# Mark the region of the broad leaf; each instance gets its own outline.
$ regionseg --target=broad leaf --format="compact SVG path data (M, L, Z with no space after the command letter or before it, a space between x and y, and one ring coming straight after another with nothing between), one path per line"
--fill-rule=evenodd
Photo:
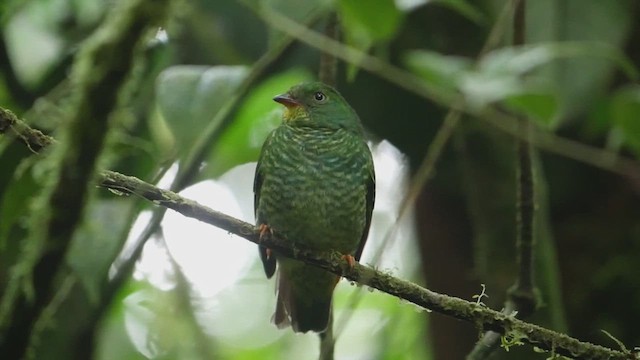
M614 50L622 47L631 26L635 20L634 1L570 0L559 1L553 0L536 0L527 3L527 41L531 43L555 41L580 41L606 44ZM611 78L616 63L602 58L600 49L594 47L591 51L591 56L573 57L554 62L545 68L547 79L552 82L559 96L562 118L570 118L576 114L588 111L602 89Z
M404 15L396 6L393 0L378 0L374 1L362 0L342 0L338 2L339 13L342 23L345 36L345 40L348 44L357 48L363 51L368 51L374 44L387 42L393 39L400 26ZM347 70L347 75L349 79L353 79L357 72L357 64L349 63Z
M507 97L504 102L507 108L513 111L524 114L528 118L546 127L548 127L555 122L555 116L557 113L557 99L555 95L550 93L523 93Z
M397 31L402 19L402 14L396 7L393 0L380 0L376 1L358 0L344 0L339 2L339 8L342 16L346 37L351 44L361 49L367 49L376 42L391 40Z
M467 58L455 56L447 56L434 52L422 50L416 50L406 53L405 60L406 65L411 71L420 76L429 84L440 88L442 91L446 91L451 93L455 92L460 79L471 67L471 61Z
M160 74L157 84L157 101L160 113L173 134L178 153L181 157L188 153L189 148L202 133L203 129L211 125L209 123L234 92L247 73L247 68L243 66L217 66L213 67L197 66L175 66L167 69Z
M72 242L67 258L68 263L80 279L86 291L91 302L96 303L101 295L100 288L106 279L109 268L124 244L128 230L132 223L132 212L136 204L130 199L121 199L114 197L109 200L97 200L91 203L87 210L87 215L82 225L76 233Z

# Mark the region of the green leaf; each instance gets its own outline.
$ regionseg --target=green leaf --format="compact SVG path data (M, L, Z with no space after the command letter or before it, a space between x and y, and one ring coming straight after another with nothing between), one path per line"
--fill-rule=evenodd
M557 97L550 93L522 93L505 98L505 106L511 110L523 114L528 118L546 127L549 127L556 122L554 116L556 114L558 107Z
M94 304L98 302L100 286L104 283L109 268L123 245L133 218L132 213L135 203L128 199L122 200L111 196L109 200L100 200L92 202L86 211L87 215L81 227L74 236L67 258L69 264L79 277L88 295L89 300Z
M22 161L13 174L13 178L4 190L2 194L0 206L0 214L2 221L0 221L0 248L6 249L6 241L11 238L10 233L23 224L20 222L30 214L31 202L41 189L42 185L34 173L37 164L33 158Z
M527 41L531 43L555 41L578 41L605 44L612 49L620 50L624 44L635 20L634 1L570 0L561 1L551 0L536 0L527 3ZM552 82L559 96L562 118L572 118L573 115L589 111L602 90L610 80L615 63L602 57L602 46L592 48L590 56L573 57L554 62L545 69L548 80Z
M560 55L555 44L540 44L534 45L501 48L488 53L479 61L475 69L464 73L459 82L459 91L464 94L467 101L473 107L480 108L488 104L496 102L525 93L550 91L541 78L532 72L541 66L548 63Z
M630 147L636 154L640 158L640 85L634 85L618 91L614 96L611 103L611 116L613 124L622 132L624 139L624 143Z
M294 20L301 23L304 23L309 21L315 10L323 7L327 8L330 4L330 0L307 0L303 1L295 0L264 0L260 5L269 7L273 10ZM270 28L269 39L271 44L272 44L279 40L283 36L282 32Z
M390 41L395 35L398 30L403 18L403 14L396 6L393 0L377 0L373 1L363 0L342 0L338 2L339 12L343 27L346 42L352 46L366 52L377 43ZM347 69L347 75L349 79L353 79L357 72L357 65L350 63Z
M478 65L479 71L484 73L497 75L502 74L519 75L523 75L530 72L540 66L548 63L552 60L559 57L566 56L564 51L569 45L553 43L547 43L545 44L540 44L501 48L490 52L481 59Z
M3 30L7 48L7 52L15 72L20 81L27 86L35 87L60 60L65 54L65 39L61 38L53 24L63 16L67 10L62 2L48 1L37 1L26 3L10 17L6 21L6 25Z
M532 91L534 89L527 89L519 77L512 74L493 75L488 73L478 72L470 72L462 78L459 85L461 91L465 96L467 103L471 106L477 108L481 108L491 103L497 102L509 97L528 91Z
M397 9L393 0L378 0L374 1L362 0L343 0L339 2L339 7L346 35L349 43L361 49L367 49L376 42L391 40L395 35L401 23L402 17L402 13Z
M481 26L485 26L488 22L487 16L480 11L473 5L469 4L466 0L395 0L395 3L399 10L406 13L410 12L421 6L429 4L435 4L450 8L474 23Z
M593 42L573 41L575 42L554 42L540 43L511 47L507 47L492 51L481 59L479 66L483 71L493 73L514 73L523 75L559 59L595 58L604 59L619 68L628 77L635 80L640 76L639 71L634 65L631 59L627 58L624 53L615 47L605 43Z
M233 122L221 136L211 152L206 167L201 173L204 178L217 177L234 166L251 161L256 161L261 147L268 133L281 122L282 106L272 101L273 97L288 90L292 86L301 82L310 80L311 76L308 72L301 70L293 70L278 74L264 81L250 92L237 112Z
M434 0L433 3L441 4L444 6L448 7L457 12L461 15L472 21L478 25L486 25L488 21L487 17L480 11L474 6L470 4L464 0Z
M160 113L161 112L157 109L152 110L147 118L147 125L149 129L151 139L153 140L157 154L157 158L162 160L171 159L173 154L177 151L176 139L171 129Z
M555 85L556 81L552 74L546 71L547 67L558 63L558 60L582 58L601 58L617 66L631 77L636 77L636 70L619 50L609 45L590 42L566 42L564 43L543 43L521 46L501 48L485 55L479 62L476 70L467 72L460 82L460 91L466 96L467 100L472 106L479 107L514 96L531 93L553 94L558 103L559 112L565 109L561 90ZM548 125L552 128L557 127L557 120L561 118L557 116L550 119ZM537 112L536 116L545 115Z
M404 59L406 65L411 71L420 76L427 82L432 85L439 87L444 91L455 92L459 81L463 74L470 69L472 64L470 60L463 57L442 55L440 53L422 50L415 50L407 52Z
M201 134L203 129L208 126L215 115L235 91L248 72L247 68L243 66L217 66L213 67L197 66L175 66L167 69L160 74L156 85L158 106L161 114L174 136L179 156L183 156L187 154L190 147Z

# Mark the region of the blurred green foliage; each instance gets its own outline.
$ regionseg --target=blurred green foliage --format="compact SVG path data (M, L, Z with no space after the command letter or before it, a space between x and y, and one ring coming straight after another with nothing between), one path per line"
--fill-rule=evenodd
M442 94L460 95L465 107L480 110L490 107L505 109L530 120L540 129L635 160L640 157L640 92L639 81L640 3L632 0L529 0L526 9L527 45L509 47L510 23L500 30L501 45L480 56L480 50L509 2L501 0L261 1L174 0L170 22L147 41L133 75L137 81L113 115L117 121L103 165L154 182L173 164L196 161L196 172L188 183L220 177L235 166L256 160L264 137L278 124L282 110L270 99L298 82L315 79L320 52L296 41L281 51L274 50L285 36L263 24L258 11L268 7L320 31L327 11L336 11L342 20L343 42L404 70ZM206 328L194 294L187 307L175 276L178 265L168 270L171 285L164 289L138 272L117 289L109 289L115 259L131 236L135 218L150 206L136 199L102 191L92 198L66 259L69 271L58 283L60 291L32 343L31 354L38 359L62 359L88 353L99 359L190 359L194 358L249 359L314 358L317 345L314 336L299 337L276 329L258 342L237 343L244 333L224 337ZM536 269L543 305L530 320L579 338L615 347L599 330L607 330L630 347L640 343L640 331L633 321L640 317L640 279L635 274L640 258L640 181L632 169L622 176L549 153L536 153L534 162L537 187ZM467 299L480 292L480 283L487 284L487 306L502 308L507 288L515 281L515 163L513 138L477 119L464 118L415 205L419 270L407 276L438 291ZM12 0L0 4L0 104L54 137L63 121L73 84L67 77L75 55L88 36L101 26L112 4L97 0ZM364 291L358 306L351 309L352 286L342 286L336 293L336 324L347 312L353 316L340 336L337 358L380 359L459 359L469 351L477 337L474 325L429 315L382 293ZM339 65L339 88L358 113L374 139L388 140L405 154L413 173L421 162L447 110L364 71L356 63ZM10 269L19 262L21 241L26 237L34 200L41 191L49 164L10 136L0 136L0 287L10 282ZM507 353L499 349L496 358L543 359L549 356L518 346ZM215 115L241 92L247 78L253 82L226 118L214 124ZM198 159L188 159L195 144L203 141L205 127L217 134ZM274 61L254 75L256 62L271 50ZM257 299L272 297L271 291L239 293ZM239 202L252 200L251 188L247 186ZM86 351L74 347L81 342Z

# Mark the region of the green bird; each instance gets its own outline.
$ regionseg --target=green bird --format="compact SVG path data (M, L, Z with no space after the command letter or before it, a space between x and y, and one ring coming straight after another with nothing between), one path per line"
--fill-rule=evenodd
M333 87L317 82L295 85L287 93L277 96L273 99L286 107L282 124L270 133L263 146L256 169L254 183L254 206L257 224L263 234L267 231L274 231L289 241L291 246L320 251L339 251L351 265L360 258L369 231L375 195L375 177L372 156L365 140L361 123L356 113ZM259 252L267 278L272 278L278 263L277 304L272 320L280 329L290 325L295 332L315 331L321 333L327 329L331 311L332 293L340 277L299 261L272 254L270 250L260 246Z

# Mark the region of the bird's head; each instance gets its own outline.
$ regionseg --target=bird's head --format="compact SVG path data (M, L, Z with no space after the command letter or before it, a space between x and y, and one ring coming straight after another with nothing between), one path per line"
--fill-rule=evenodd
M310 83L302 83L291 88L288 92L275 97L274 101L283 104L286 108L283 118L285 123L291 126L299 126L329 128L333 129L344 128L357 131L360 131L361 127L360 122L356 113L339 93L332 87L319 82L312 82Z

